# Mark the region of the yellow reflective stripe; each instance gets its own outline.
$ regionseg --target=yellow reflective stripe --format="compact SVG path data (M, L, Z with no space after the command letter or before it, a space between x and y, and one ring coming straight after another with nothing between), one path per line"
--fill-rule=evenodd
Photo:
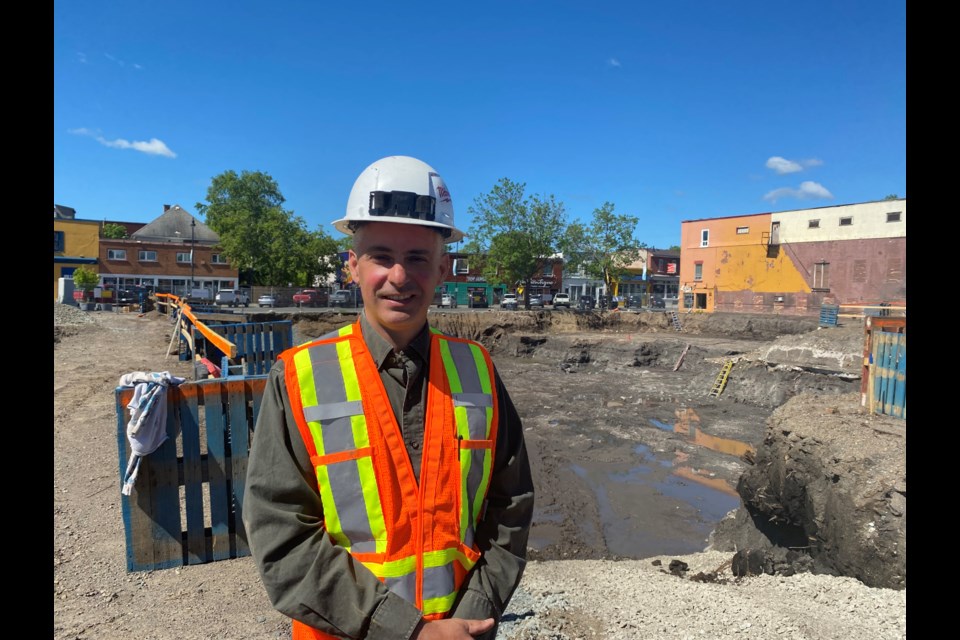
M301 406L313 406L317 404L316 389L310 357L309 349L301 349L293 356L302 401ZM320 435L320 424L315 422L308 422L308 426L318 450L318 455L324 455L322 448L322 439Z
M376 544L376 552L385 553L387 544L386 527L372 458L361 458L356 461L370 530ZM362 401L361 389L353 357L350 340L342 340L336 345L347 401ZM363 414L351 416L351 427L357 449L371 446L366 418Z
M478 521L491 476L492 451L485 449L483 459L483 473L474 498L474 503L471 507L472 522ZM471 349L478 373L482 391L492 397L491 375L479 346L471 343ZM485 434L488 439L492 431L493 408L492 404L485 409L486 417Z
M424 553L423 560L424 569L443 567L458 561L468 572L476 563L470 560L459 548L452 548ZM448 594L432 598L424 599L422 605L423 614L440 613L446 612L451 609L458 594L457 590ZM450 571L455 571L451 566Z
M458 592L454 592L448 595L424 600L423 601L422 613L426 614L443 613L449 611L452 607Z
M354 334L353 333L353 323L338 330L338 336L342 337Z
M380 563L370 561L361 563L379 578L398 578L412 573L416 571L416 556L411 556L406 558Z
M444 364L444 368L449 381L451 393L455 394L463 391L461 382L452 356L450 352L449 341L442 339L438 341L441 349L441 354Z
M491 380L491 376L485 359L478 344L471 343L470 346L477 368L482 392L492 396Z

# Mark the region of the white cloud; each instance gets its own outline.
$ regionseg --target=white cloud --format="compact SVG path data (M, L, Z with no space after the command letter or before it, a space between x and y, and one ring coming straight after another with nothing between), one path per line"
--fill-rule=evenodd
M778 200L784 198L793 198L801 200L812 199L832 199L833 195L824 187L818 183L811 181L804 181L795 189L786 187L773 190L764 195L763 199L774 203Z
M78 128L69 130L72 134L88 136L93 138L103 145L111 148L126 149L130 149L151 155L158 155L171 158L177 158L176 153L169 149L164 142L156 138L152 138L148 141L130 141L120 138L113 140L108 140L101 135L95 132L85 128Z
M778 156L772 156L766 162L766 167L775 171L776 173L782 175L802 171L802 167L797 163Z
M614 58L610 58L607 62L609 66L615 67L617 68L621 67L621 64L618 59Z
M77 52L78 61L82 64L87 64L87 57L85 53L81 52Z
M823 165L823 161L815 158L798 161L789 160L778 156L772 156L766 161L765 166L780 175L799 172L807 168Z

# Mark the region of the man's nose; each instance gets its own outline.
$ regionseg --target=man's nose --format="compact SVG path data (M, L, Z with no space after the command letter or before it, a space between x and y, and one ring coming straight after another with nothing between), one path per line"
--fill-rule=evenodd
M407 279L407 273L401 261L396 261L390 268L389 273L389 277L392 282L404 283Z

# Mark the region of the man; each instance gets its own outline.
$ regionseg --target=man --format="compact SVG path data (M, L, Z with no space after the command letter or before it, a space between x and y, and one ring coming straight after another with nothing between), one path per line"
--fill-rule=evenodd
M453 223L453 204L443 180L430 166L414 158L394 155L371 164L355 182L344 217L333 225L354 238L347 265L365 303L356 323L283 353L270 372L251 447L242 515L253 555L274 608L293 619L293 638L417 639L494 637L499 619L521 578L533 508L533 487L520 419L484 347L471 341L446 336L428 326L427 313L435 291L450 267L443 247L464 237Z

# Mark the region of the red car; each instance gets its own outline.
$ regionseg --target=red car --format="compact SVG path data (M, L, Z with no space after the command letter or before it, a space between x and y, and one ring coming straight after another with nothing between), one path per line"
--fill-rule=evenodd
M306 306L315 307L326 303L326 295L314 289L303 289L294 294L292 300L297 307L301 307Z

